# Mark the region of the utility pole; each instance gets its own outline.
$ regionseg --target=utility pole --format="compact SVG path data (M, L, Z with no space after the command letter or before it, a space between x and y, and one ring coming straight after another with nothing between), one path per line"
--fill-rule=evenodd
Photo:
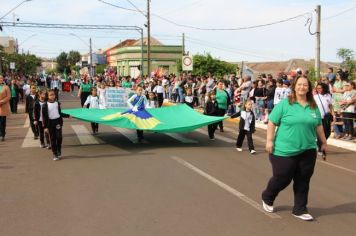
M315 74L317 81L320 77L320 43L321 25L320 27L321 21L321 5L317 5L316 9L315 10L317 15L316 30L316 50L315 67Z
M182 37L182 56L185 56L185 35L183 32Z
M147 75L150 76L151 64L151 62L150 57L151 59L150 50L151 46L150 35L150 0L147 0Z
M92 41L90 37L89 42L89 58L90 62L89 67L89 72L91 79L93 76L93 68L92 64L93 66L92 59Z

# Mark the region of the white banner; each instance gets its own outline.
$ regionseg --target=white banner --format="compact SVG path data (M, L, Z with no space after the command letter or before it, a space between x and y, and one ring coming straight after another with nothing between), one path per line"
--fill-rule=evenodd
M15 69L15 62L10 62L10 69Z
M110 87L106 89L106 96L107 108L128 108L127 101L129 97L130 94L134 92L130 89L120 88Z
M185 71L192 71L193 69L193 60L192 56L183 56L182 59L182 70Z

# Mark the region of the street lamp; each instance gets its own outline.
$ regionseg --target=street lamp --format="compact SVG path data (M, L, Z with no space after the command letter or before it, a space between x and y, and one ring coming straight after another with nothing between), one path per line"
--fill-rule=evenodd
M26 2L29 2L33 0L25 0L23 1L17 5L13 8L0 18L1 21L3 18L4 18L16 9Z

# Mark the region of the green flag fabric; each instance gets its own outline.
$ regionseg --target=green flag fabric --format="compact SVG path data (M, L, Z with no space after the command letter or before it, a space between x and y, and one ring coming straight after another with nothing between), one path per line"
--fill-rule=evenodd
M85 108L69 109L63 109L62 112L80 120L108 125L109 126L131 129L147 130L155 132L173 133L182 132L189 132L204 126L218 122L225 119L225 117L206 116L192 109L188 106L184 104L164 107L158 108L146 109L149 117L147 118L140 118L143 117L147 117L147 115L141 116L137 116L132 112L125 112L128 110L120 109L89 109Z

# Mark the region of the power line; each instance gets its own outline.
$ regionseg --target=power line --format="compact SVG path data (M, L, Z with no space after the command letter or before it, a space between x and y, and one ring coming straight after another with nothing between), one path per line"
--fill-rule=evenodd
M310 16L310 12L305 12L307 13L300 14L295 16L269 23L250 26L239 27L233 28L206 28L188 25L177 23L176 22L166 18L154 13L150 14L160 19L176 26L186 28L198 30L203 31L235 31L252 29L265 27L290 21L298 18L305 17L306 15ZM118 8L130 11L139 12L143 14L146 13L147 15L147 12L140 10L127 8L112 4L102 0L97 0L105 4L113 6L117 8Z
M350 11L351 11L356 8L356 5L352 7L342 11L334 15L324 18L323 20L328 20L334 18Z

